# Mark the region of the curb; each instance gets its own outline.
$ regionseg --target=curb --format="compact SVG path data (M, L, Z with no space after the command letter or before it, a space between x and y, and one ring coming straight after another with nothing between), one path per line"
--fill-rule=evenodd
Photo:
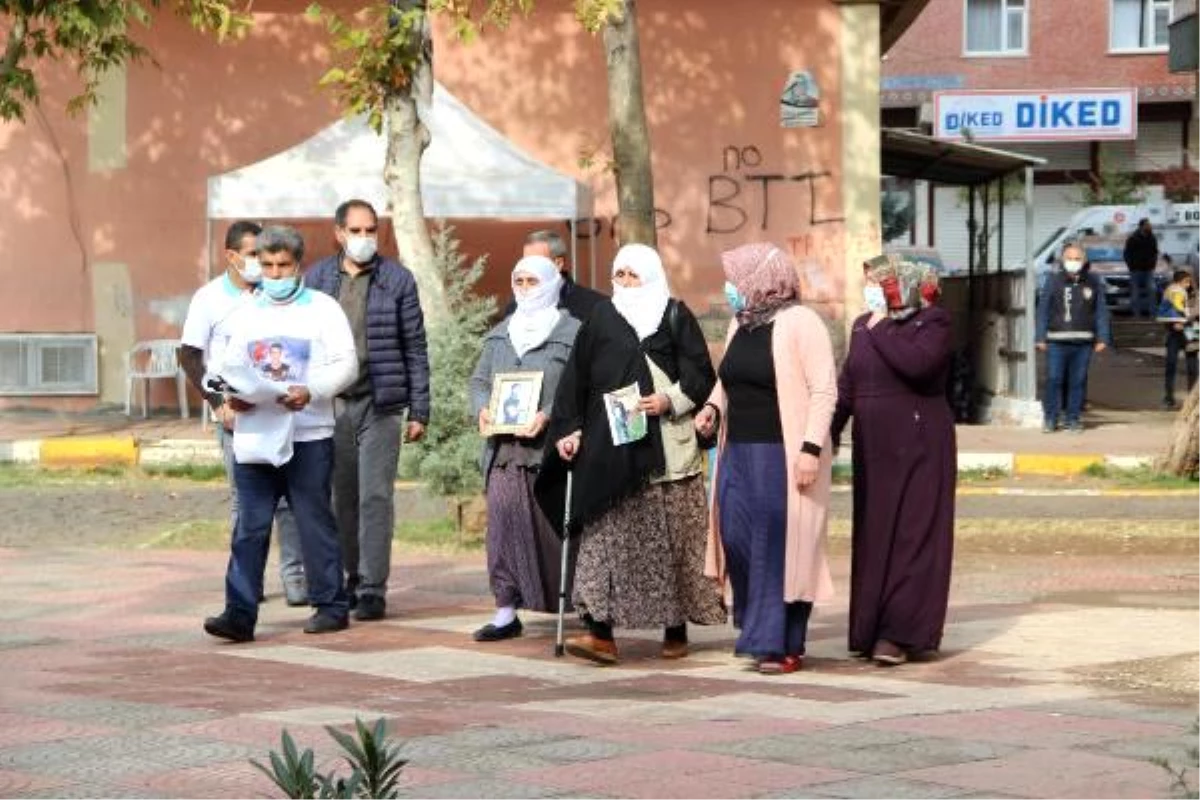
M219 465L223 463L221 449L213 439L174 439L139 442L132 436L113 437L64 437L39 440L0 441L0 464L37 465L56 468L67 467L133 466L156 468L180 465ZM1075 477L1092 465L1101 465L1120 470L1131 470L1153 465L1154 457L1150 455L1122 456L1095 454L1056 454L959 452L958 457L959 475L982 472L1011 477L1046 476ZM851 468L850 454L844 450L834 460L835 469L846 472Z

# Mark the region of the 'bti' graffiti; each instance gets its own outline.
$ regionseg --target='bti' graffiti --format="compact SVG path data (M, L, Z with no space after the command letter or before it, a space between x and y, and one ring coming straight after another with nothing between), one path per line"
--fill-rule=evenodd
M750 220L750 215L743 203L743 193L750 195L746 188L757 185L761 199L761 230L768 230L770 223L770 201L774 184L807 186L809 201L809 224L813 226L842 222L845 216L829 216L822 212L820 187L834 176L827 170L807 171L790 175L746 172L733 176L729 175L746 167L754 168L762 165L761 151L753 145L743 147L729 146L723 151L723 173L708 176L709 203L706 232L712 234L729 234L741 231Z

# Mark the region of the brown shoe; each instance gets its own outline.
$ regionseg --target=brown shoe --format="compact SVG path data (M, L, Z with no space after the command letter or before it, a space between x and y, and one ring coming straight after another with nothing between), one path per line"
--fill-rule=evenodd
M873 660L883 665L892 666L904 664L907 660L907 655L906 651L897 645L887 640L879 640L876 644L872 656Z
M671 660L681 659L687 657L689 653L688 643L679 641L665 640L662 647L661 658Z
M566 652L574 656L585 659L604 666L616 664L618 660L618 651L615 641L599 639L590 634L568 638L565 644Z

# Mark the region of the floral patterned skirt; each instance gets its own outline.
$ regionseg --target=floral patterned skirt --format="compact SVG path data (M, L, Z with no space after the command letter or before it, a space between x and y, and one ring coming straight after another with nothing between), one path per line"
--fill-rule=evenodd
M702 475L676 481L649 485L583 528L574 581L574 602L578 612L619 628L651 628L684 624L722 624L727 618L718 584L704 575L707 523L707 500Z

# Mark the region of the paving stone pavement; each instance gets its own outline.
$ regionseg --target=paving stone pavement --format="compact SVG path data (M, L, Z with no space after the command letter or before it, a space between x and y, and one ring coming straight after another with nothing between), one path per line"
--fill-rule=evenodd
M475 644L467 634L488 618L487 580L481 557L399 557L389 604L393 617L320 638L300 632L307 613L271 597L263 607L258 641L244 645L221 644L202 635L199 621L220 606L224 555L188 551L0 550L0 797L278 797L278 792L248 761L265 760L284 727L326 767L339 764L339 752L322 726L350 727L355 717L387 719L408 759L402 797L778 798L1172 797L1170 776L1148 760L1159 756L1183 763L1197 717L1197 568L1195 556L960 556L944 653L938 661L886 669L846 657L844 596L814 617L806 671L786 677L761 677L732 655L733 629L694 629L692 656L676 663L659 660L655 632L620 632L623 662L606 669L552 656L554 617L527 614L524 638L490 645ZM838 585L845 587L847 565L841 556L834 563Z

